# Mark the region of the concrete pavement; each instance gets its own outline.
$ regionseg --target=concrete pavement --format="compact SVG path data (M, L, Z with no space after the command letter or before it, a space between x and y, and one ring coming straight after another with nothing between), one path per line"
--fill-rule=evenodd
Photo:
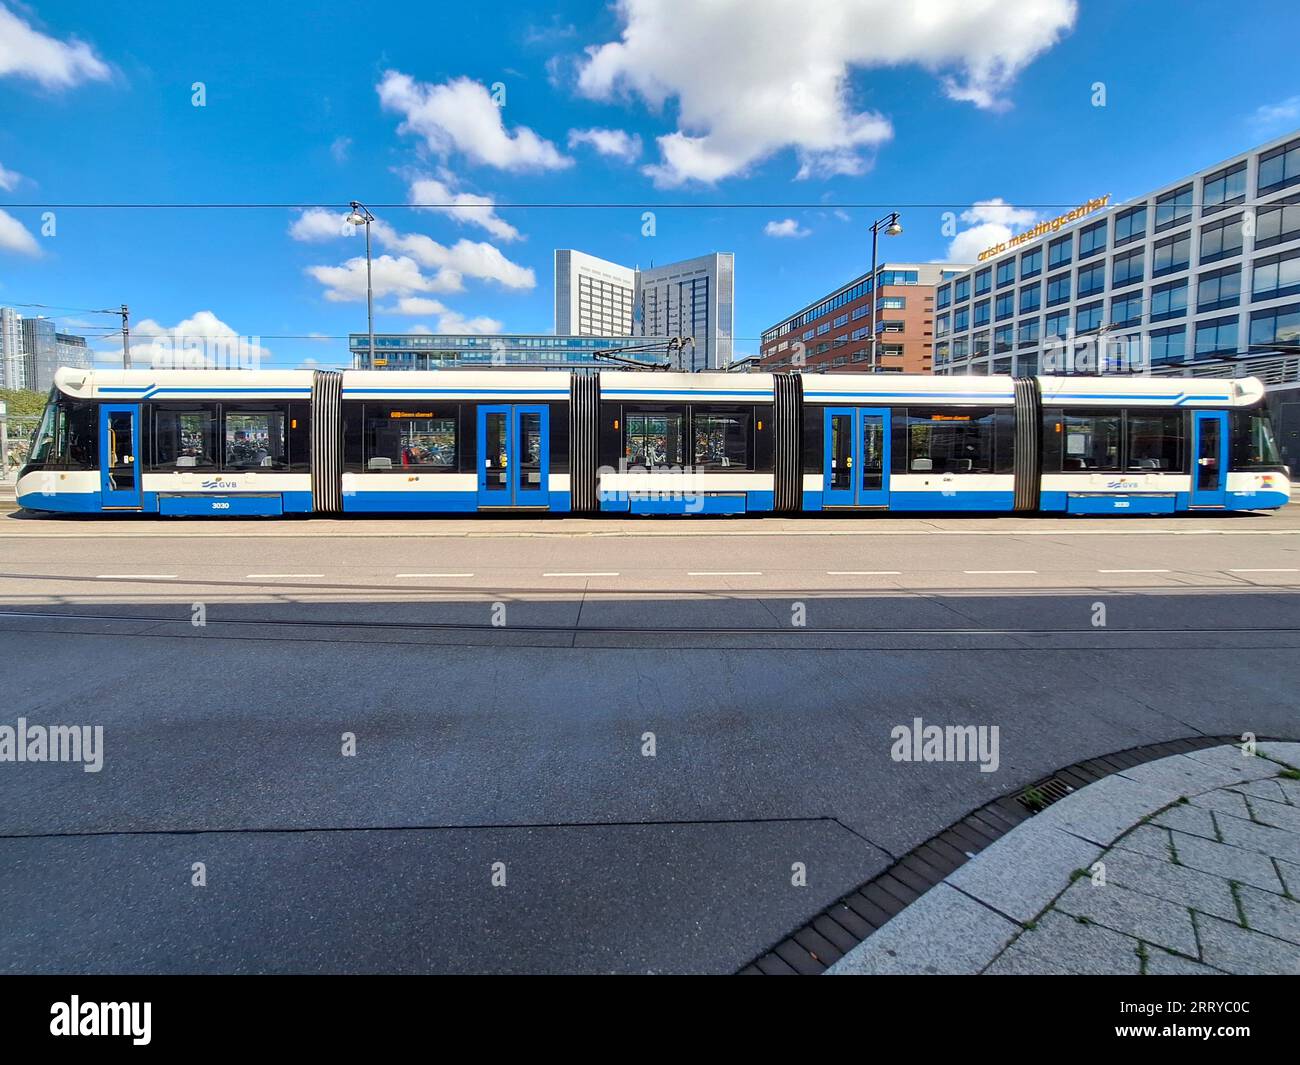
M1287 513L1269 518L1126 523L1034 520L777 522L535 522L84 522L0 518L0 649L5 665L6 721L102 724L105 768L0 763L0 956L13 971L386 971L732 971L968 810L1078 759L1177 736L1254 733L1295 737L1300 608L1292 583L1300 529ZM1003 740L996 772L967 763L902 764L891 759L891 729L918 716L939 723L997 723ZM192 862L206 862L209 888L190 887ZM341 755L343 733L357 737L356 757ZM506 885L492 886L494 863L505 863Z
M1262 743L1253 758L1234 746L1221 746L1148 762L1078 790L1015 828L909 906L827 969L827 975L953 973L999 975L1110 974L1173 975L1207 973L1300 975L1300 743Z

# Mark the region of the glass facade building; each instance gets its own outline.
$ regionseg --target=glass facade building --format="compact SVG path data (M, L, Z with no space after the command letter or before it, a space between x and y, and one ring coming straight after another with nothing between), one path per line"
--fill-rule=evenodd
M1276 345L1300 345L1300 135L1297 131L1139 196L1083 216L1034 240L1012 239L1013 250L991 249L977 266L938 288L934 369L941 374L1137 373L1163 371L1196 362L1266 352ZM995 310L991 325L972 291L991 272Z
M596 351L620 347L649 345L651 350L620 353L619 357L652 364L662 364L667 358L668 338L616 336L559 336L540 334L447 335L437 334L376 334L374 338L374 363L370 361L368 333L349 335L349 347L355 369L420 370L445 369L526 369L530 368L588 370L613 364L595 357Z

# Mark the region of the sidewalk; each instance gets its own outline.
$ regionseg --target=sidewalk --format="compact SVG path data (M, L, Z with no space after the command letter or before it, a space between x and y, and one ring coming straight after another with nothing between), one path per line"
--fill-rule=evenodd
M1028 974L1300 974L1300 743L1260 743L1254 758L1235 746L1220 746L1148 762L1078 790L1019 825L912 903L827 970L828 975L899 973Z

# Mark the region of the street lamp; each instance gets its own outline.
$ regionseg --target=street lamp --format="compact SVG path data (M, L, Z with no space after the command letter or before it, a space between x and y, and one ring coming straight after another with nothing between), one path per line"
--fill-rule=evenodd
M369 368L374 369L375 363L373 317L373 298L372 294L370 225L375 219L364 205L357 201L350 201L351 210L344 221L355 226L365 226L367 281L367 300L369 347Z
M876 309L878 297L877 276L878 231L883 227L887 236L899 236L903 231L899 220L900 216L898 212L891 213L873 222L870 227L872 234L872 259L870 297L870 364L872 373L878 372L877 347L878 342L876 328L877 322Z

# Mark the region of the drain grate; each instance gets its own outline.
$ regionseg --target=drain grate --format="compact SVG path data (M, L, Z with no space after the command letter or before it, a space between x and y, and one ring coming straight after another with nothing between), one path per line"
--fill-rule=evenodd
M1074 789L1059 777L1053 776L1028 787L1016 797L1016 802L1031 813L1037 813L1071 793Z

